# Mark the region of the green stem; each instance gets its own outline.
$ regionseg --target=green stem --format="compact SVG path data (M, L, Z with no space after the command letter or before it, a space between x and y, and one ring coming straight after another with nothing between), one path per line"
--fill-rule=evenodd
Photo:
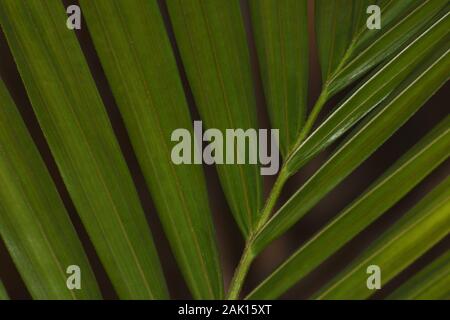
M289 154L286 158L285 163L289 161L290 156L292 156L310 132L317 118L326 102L327 102L328 96L327 88L324 87L310 114L301 131L294 146Z
M239 264L237 267L231 283L228 296L228 300L234 300L238 299L243 284L251 264L254 258L254 254L252 253L251 248L252 243L248 241L241 257Z
M272 189L257 223L256 227L248 239L240 261L237 267L230 286L228 297L229 300L234 300L239 298L239 295L243 285L244 281L254 257L253 248L252 249L254 235L258 233L268 220L273 209L281 192L283 187L289 176L286 170L286 167L282 167L275 183Z
M258 222L249 237L239 263L235 271L230 287L228 295L228 300L234 300L238 299L246 276L255 257L253 250L253 243L255 235L262 229L269 219L274 207L276 204L284 185L291 174L287 165L289 162L290 157L300 145L309 133L322 108L326 102L328 97L326 88L324 88L305 124L292 150L288 155L282 167L275 183L271 191L260 216Z
M283 187L290 175L287 171L287 167L283 166L281 169L279 174L270 193L259 219L253 234L257 234L260 230L265 224L270 217L270 215L276 203L281 192Z

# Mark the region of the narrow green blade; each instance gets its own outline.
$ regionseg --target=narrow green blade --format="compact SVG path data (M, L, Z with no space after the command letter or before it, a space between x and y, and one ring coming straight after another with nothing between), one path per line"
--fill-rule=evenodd
M382 177L372 184L366 192L351 204L308 242L297 251L250 294L249 299L272 299L277 297L303 278L374 221L403 197L450 155L450 115L415 146L397 161Z
M318 52L322 76L322 80L324 84L339 66L351 41L354 25L353 19L354 1L348 0L315 0L315 15L316 33Z
M380 0L350 0L352 3L352 40L350 46L350 48L357 38L361 37L361 34L365 34L369 32L366 24L368 15L367 10L370 5L380 5Z
M31 138L19 113L1 78L0 81L0 234L32 297L36 299L97 299L101 298L95 279L82 246L52 180L38 151ZM81 271L81 289L70 290L65 283L70 275L65 272L70 265L77 265ZM0 299L4 296L0 280Z
M0 280L0 301L3 300L9 300L9 296L8 295L1 279Z
M355 131L337 150L334 154L278 211L267 223L256 237L254 245L255 252L259 252L267 245L286 231L314 206L330 191L346 177L378 148L418 110L448 79L448 72L450 68L450 56L447 49L442 53L429 57L420 68L413 73L376 111L374 115L361 124Z
M366 299L375 292L367 287L368 276L367 267L374 265L378 266L381 271L381 287L408 266L450 232L450 178L448 178L432 191L398 222L385 233L345 270L336 277L334 281L327 285L317 297L319 299Z
M239 0L217 1L187 0L169 0L167 3L176 38L187 75L200 115L206 127L218 129L225 135L226 129L257 129L257 114L245 31L240 9ZM232 212L244 236L248 236L257 222L259 209L262 205L262 181L258 165L254 164L235 164L233 165L217 165L218 174L226 197ZM253 143L246 143L248 149L254 148ZM221 157L225 158L222 150L217 150ZM240 154L246 150L237 149Z
M309 64L308 31L307 0L251 0L250 4L254 33L268 109L272 127L280 130L280 150L283 156L287 154L299 133L305 118L307 104Z
M392 300L450 300L450 251L448 251L442 255L419 272L392 293L387 299Z
M74 32L65 27L67 18L63 4L59 0L31 1L3 0L0 9L0 21L10 46L39 122L70 194L87 231L106 270L120 298L129 299L166 298L167 294L164 280L149 228L130 175L100 97L94 83Z
M309 160L335 141L351 128L356 123L377 106L404 80L408 77L412 70L425 60L423 59L442 46L444 41L448 41L448 31L450 27L450 15L448 12L435 23L424 30L415 40L388 62L371 75L346 99L339 106L298 148L293 151L291 155L286 161L286 165L291 173L295 172L300 168ZM446 48L448 44L443 44Z
M135 151L142 169L167 236L186 280L195 298L202 299L219 299L223 297L223 288L221 272L204 177L201 167L194 165L175 165L171 159L171 133L178 128L187 128L192 136L192 124L176 64L156 1L138 0L98 0L94 1L82 0L80 3L96 48L127 128Z

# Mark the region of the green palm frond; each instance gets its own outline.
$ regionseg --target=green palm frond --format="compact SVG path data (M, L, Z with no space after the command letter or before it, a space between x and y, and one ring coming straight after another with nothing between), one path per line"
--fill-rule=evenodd
M68 29L68 14L61 0L0 0L0 27L7 40L0 44L12 53L14 66L0 69L0 236L32 299L101 299L104 286L96 277L104 271L91 260L98 258L119 299L168 299L173 288L171 255L193 299L276 299L310 275L383 216L448 161L450 146L450 116L441 116L441 121L342 210L328 209L335 214L304 243L248 292L241 292L251 265L269 245L281 238L335 190L414 116L442 88L450 75L450 13L447 0L247 0L79 0L83 31ZM368 287L368 266L380 267L382 292L389 299L449 299L449 256L446 252L388 292L383 288L450 233L450 180L445 173L416 204L388 229L374 235L374 240L338 272L334 271L312 299L369 299L376 292ZM217 171L218 181L202 165L203 147L216 140L215 135L197 137L199 121L203 132L224 134L229 129L259 130L266 111L271 129L279 129L279 147L271 152L280 158L280 167L273 185L265 184L261 163L249 163L251 151L260 151L247 135L243 146L214 150L215 159L222 158L224 163L205 162ZM213 213L229 211L239 231L227 237L245 241L243 252L229 284L223 281L229 275L222 251L225 230ZM58 186L31 130L35 117L53 158L64 186ZM183 132L190 140L186 153L192 163L174 162L175 132ZM326 149L332 155L300 185L291 177L307 170ZM371 29L366 25L369 5L381 9L381 29ZM74 290L68 286L71 265L82 269L81 288ZM149 194L155 210L145 211L137 175ZM69 215L59 189L66 189L76 212ZM0 300L8 299L10 281L0 282ZM322 79L316 101L310 101L314 96L313 71ZM163 231L148 221L147 213L158 217ZM21 79L25 90L11 85L10 75ZM30 110L16 99L17 92L32 104ZM288 181L296 186L292 195L285 186ZM118 112L113 116L108 104L116 104ZM215 202L223 196L224 202L219 211ZM117 130L115 123L123 121L124 129ZM77 214L83 225L71 222ZM122 147L121 133L130 149ZM245 163L234 163L238 154ZM34 119L26 121L27 111Z

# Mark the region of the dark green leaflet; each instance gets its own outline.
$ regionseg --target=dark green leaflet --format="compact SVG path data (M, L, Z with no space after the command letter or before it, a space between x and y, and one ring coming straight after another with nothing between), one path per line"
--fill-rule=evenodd
M186 0L169 0L167 3L177 42L199 113L206 128L215 128L225 133L226 129L240 129L258 128L256 109L246 36L238 0L218 1ZM262 182L258 165L246 164L217 165L218 174L226 197L235 218L244 235L248 236L257 222L259 211L262 205Z
M96 281L77 235L52 180L38 151L19 113L1 78L0 81L0 234L32 297L36 299L97 299L101 297ZM78 265L82 272L82 290L69 290L66 285L66 281L69 276L66 272L67 268L72 265ZM0 281L0 300L6 298L6 293Z
M318 53L322 74L322 81L326 82L327 80L339 66L351 41L354 26L353 17L354 1L348 0L318 0L314 2L315 8L315 17L317 40Z
M272 127L280 130L280 150L283 156L286 156L296 139L302 127L306 113L308 88L309 57L308 34L307 0L251 0L250 4L253 27L267 103Z

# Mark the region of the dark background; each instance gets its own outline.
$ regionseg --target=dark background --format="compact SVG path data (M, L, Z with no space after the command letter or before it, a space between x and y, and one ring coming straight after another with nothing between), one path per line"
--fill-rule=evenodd
M427 102L427 104L366 161L336 188L331 192L293 228L286 234L267 248L254 263L250 271L244 293L256 285L285 259L361 193L397 159L448 114L448 83ZM154 236L172 297L182 299L190 297L163 232L150 196L127 135L123 122L83 21L82 30L76 32L107 110L129 167ZM3 34L0 29L0 74L6 83L48 167L87 253L105 298L113 300L117 297L74 208L36 119ZM290 299L306 299L344 267L349 261L360 253L376 238L449 173L449 161L446 161L405 197L379 219L356 237L282 297ZM219 183L214 167L205 166L211 207L213 211L224 275L225 286L227 287L240 257L244 242L233 220ZM31 299L29 294L3 243L0 238L0 275L12 299ZM448 236L375 294L374 298L382 298L436 257L450 248L450 239ZM241 0L253 69L260 124L265 129L269 125L253 39L247 3ZM313 29L314 0L310 0L310 72L309 107L313 105L320 92L321 82ZM289 181L284 190L281 202L287 199L333 153L334 144L319 155ZM174 47L193 119L199 118L179 57L164 2L158 0ZM322 114L322 119L352 88L329 101ZM266 178L266 195L274 179ZM62 0L66 6L78 2Z

